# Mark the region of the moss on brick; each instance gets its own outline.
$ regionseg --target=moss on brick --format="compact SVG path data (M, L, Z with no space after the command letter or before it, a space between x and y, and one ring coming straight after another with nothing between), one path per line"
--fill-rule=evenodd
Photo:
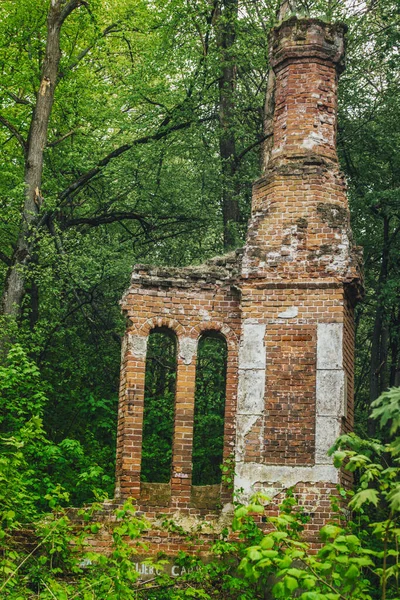
M335 228L343 228L348 225L349 215L348 210L342 206L334 204L324 202L317 205L317 212L322 220L330 227Z

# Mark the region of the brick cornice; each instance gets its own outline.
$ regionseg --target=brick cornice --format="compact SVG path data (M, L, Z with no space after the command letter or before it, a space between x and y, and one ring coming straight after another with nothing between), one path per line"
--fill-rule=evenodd
M272 31L270 50L270 60L275 72L281 69L290 62L300 62L304 63L310 60L328 62L335 65L339 72L344 70L345 43L344 37L348 27L342 23L332 24L316 18L299 18L294 16L282 22L282 23Z

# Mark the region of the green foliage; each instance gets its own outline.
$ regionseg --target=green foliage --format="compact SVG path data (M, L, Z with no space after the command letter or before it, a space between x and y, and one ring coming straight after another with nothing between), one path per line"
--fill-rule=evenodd
M396 426L390 427L400 414L400 398L397 389L393 389L376 401L376 416L393 431L393 437L384 445L378 442L366 442L353 435L340 437L332 449L335 463L358 475L359 486L346 502L346 493L342 490L332 499L333 519L320 529L320 546L314 553L303 535L309 519L298 504L294 491L289 491L276 516L266 516L266 526L260 529L259 520L270 500L262 495L256 495L248 506L237 504L231 533L225 529L213 546L209 562L205 564L197 557L179 553L175 561L182 571L181 577L173 579L163 573L164 559L160 557L152 563L154 578L148 582L141 581L135 568L135 557L147 551L140 539L147 526L135 513L130 502L116 511L116 523L109 532L111 551L108 555L93 552L87 544L89 538L96 544L96 537L105 535L104 523L95 521L97 505L78 514L84 526L78 529L59 504L66 500L65 493L59 486L47 499L54 512L34 522L36 545L33 552L16 549L12 532L18 525L16 514L8 505L2 515L1 537L4 549L0 562L0 593L11 600L34 597L42 599L54 598L61 600L81 597L93 600L182 600L186 598L240 600L263 599L266 588L275 599L297 597L301 600L395 600L399 597L399 568L400 506L398 498L399 465L395 447L398 443ZM28 493L22 481L19 491L20 504ZM180 531L170 522L167 527L176 534ZM352 509L351 520L347 507Z
M141 476L142 481L166 483L170 481L171 474L173 429L175 400L176 372L176 338L172 333L152 332L149 337L147 349L146 364L145 389Z
M371 417L378 420L381 428L384 429L389 422L390 426L389 432L392 437L400 428L400 412L399 408L400 404L400 388L392 388L385 392L372 404L373 411Z
M226 379L227 347L226 341L221 337L213 337L203 336L199 341L197 355L195 401L193 446L193 485L200 485L215 484L221 482L221 464L223 460L223 447Z
M339 600L343 599L370 600L379 598L396 600L399 596L400 490L399 486L400 472L398 457L399 437L394 437L385 444L365 441L353 434L340 437L332 449L335 465L357 474L359 484L355 492L348 493L349 499L348 506L352 511L352 520L346 519L344 507L336 500L337 518L320 529L321 546L316 554L311 553L309 545L301 539L301 515L296 506L284 504L278 517L271 517L267 520L272 529L259 543L248 548L240 566L247 578L256 580L261 577L272 577L277 581L272 588L273 598L291 598L294 593L302 600ZM400 395L398 389L391 389L380 397L374 404L373 418L380 420L381 425L388 428L393 437L397 433L400 414ZM239 516L252 508L242 508L235 512Z
M2 577L0 581L0 592L2 596L11 600L32 597L43 599L54 598L61 600L71 600L75 598L129 600L136 598L138 574L134 567L133 559L140 548L143 552L144 545L136 542L146 525L145 521L135 516L133 506L128 502L116 512L117 522L110 533L110 551L108 555L99 554L90 550L90 541L95 544L97 536L101 536L104 525L93 521L93 513L100 507L95 505L88 511L81 510L78 516L86 523L80 531L60 506L55 506L52 513L35 524L35 531L30 533L37 543L28 555L16 550L11 544L5 546L3 556L0 562Z
M305 520L289 497L267 542L251 514L261 510L262 502L238 509L234 525L240 527L238 543L222 538L214 548L219 558L174 585L163 580L144 592L129 569L130 551L122 544L132 531L123 529L114 563L93 558L92 575L69 554L70 543L80 545L59 505L78 505L113 493L113 481L121 335L124 325L117 307L134 261L181 265L202 260L222 250L222 192L219 114L219 81L224 55L218 40L225 16L218 13L221 4L202 0L153 0L91 0L65 20L61 37L61 67L49 129L49 145L45 148L40 225L34 233L36 257L27 266L27 289L19 324L1 319L0 414L0 537L6 549L2 557L2 585L28 555L12 546L13 532L35 521L51 507L56 513L34 528L43 541L38 560L29 557L0 593L11 598L104 598L121 597L168 598L212 597L246 599L262 597L267 573L280 577L275 590L277 598L305 594L304 599L346 597L398 597L398 514L400 503L398 463L400 453L398 392L393 388L373 404L375 421L381 423L380 441L353 436L342 436L337 445L333 460L355 474L358 488L350 499L354 520L324 531L323 553L312 557L298 537ZM378 392L399 384L400 365L399 180L400 167L399 118L399 9L397 0L373 2L312 0L298 3L302 14L345 20L349 26L347 68L340 82L338 143L341 163L347 177L355 240L364 247L366 300L357 312L356 423L360 434L367 438L371 377L377 378ZM0 159L0 287L2 291L20 229L24 184L24 152L6 121L27 140L44 57L48 0L3 0L0 4ZM253 145L261 137L268 56L268 35L279 3L263 1L241 2L233 23L236 36L231 52L235 60L236 77L230 128L235 133L237 167L234 180L240 216L232 231L238 245L243 242L250 205L251 182L259 176L259 145ZM199 353L194 463L198 483L218 482L224 379L221 356L207 343ZM174 370L159 368L146 376L144 478L169 481ZM127 148L100 168L87 184L62 197L63 192L117 148ZM238 577L236 569L248 544L253 548L246 567ZM302 575L287 558L303 551ZM39 299L37 321L29 295L36 285ZM233 473L229 461L222 467L226 484L232 483ZM17 339L5 360L2 347ZM212 428L213 449L203 436ZM252 571L256 563L266 558L267 564ZM260 551L279 554L259 557ZM157 383L166 380L163 392Z
M51 391L50 386L44 382L38 367L27 355L22 346L18 344L10 348L6 364L0 367L0 496L6 511L11 507L15 513L16 523L30 521L37 511L48 510L48 495L60 489L60 480L65 492L64 503L73 502L81 497L89 497L104 496L104 485L111 477L104 477L103 470L92 458L87 456L79 440L66 437L57 443L50 439L43 426L43 416L49 402L48 395ZM100 490L99 480L102 486Z
M42 416L47 400L45 391L45 387L41 379L39 369L33 361L29 359L21 345L17 344L11 348L8 354L6 366L0 365L0 432L6 432L15 431L22 427L32 416Z

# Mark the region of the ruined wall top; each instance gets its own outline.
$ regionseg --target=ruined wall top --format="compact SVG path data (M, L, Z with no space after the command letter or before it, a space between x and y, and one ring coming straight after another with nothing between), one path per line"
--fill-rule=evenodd
M335 64L339 72L344 70L345 42L344 37L348 27L343 23L331 24L318 19L300 18L294 16L282 22L282 23L272 31L270 51L270 59L275 72L283 67L286 63L298 60L303 61L307 59L317 59Z

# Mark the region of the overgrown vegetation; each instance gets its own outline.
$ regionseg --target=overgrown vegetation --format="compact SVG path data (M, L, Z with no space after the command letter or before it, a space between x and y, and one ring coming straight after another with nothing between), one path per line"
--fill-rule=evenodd
M320 529L321 547L315 555L301 536L308 518L297 504L294 494L289 492L276 517L267 517L266 530L256 517L264 512L268 499L258 495L248 507L237 504L231 532L226 530L212 546L210 562L203 564L199 558L179 553L176 562L185 574L173 579L164 572L165 559L161 556L147 562L154 575L147 583L139 579L135 558L146 552L146 545L139 539L147 525L143 519L135 516L134 509L129 502L116 512L117 522L110 532L112 549L108 556L90 550L90 545L107 525L95 520L97 505L80 512L80 518L86 524L81 528L69 520L68 513L61 505L68 501L68 496L59 486L44 496L53 512L39 516L31 490L32 469L25 457L34 440L42 440L42 431L32 427L32 421L20 431L19 440L2 438L9 449L0 463L1 538L4 549L0 561L0 590L2 597L14 600L21 598L59 599L174 600L189 598L243 600L263 599L267 588L275 599L298 597L302 600L395 600L399 598L400 552L400 465L400 391L397 387L382 395L374 404L373 418L389 431L387 444L363 440L354 434L341 436L332 449L335 464L358 474L359 486L351 493L341 490L332 498L333 520ZM20 529L28 523L31 528L32 550L27 550L27 533ZM23 544L18 543L17 530L24 534ZM188 532L185 537L196 536L197 532Z

